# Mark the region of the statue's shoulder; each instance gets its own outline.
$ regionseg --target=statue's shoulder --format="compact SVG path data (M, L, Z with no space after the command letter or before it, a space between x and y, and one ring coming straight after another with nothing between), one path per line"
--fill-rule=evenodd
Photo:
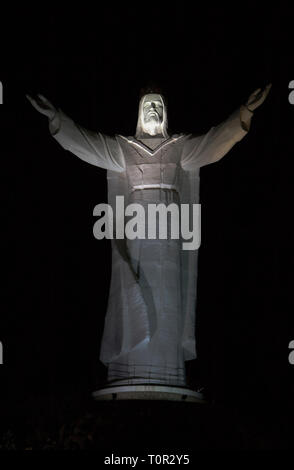
M176 134L172 134L171 133L170 138L175 139L181 138L185 137L186 134L182 133L174 133Z
M169 139L180 144L184 143L190 136L190 134L184 133L175 133L170 135Z
M114 137L116 140L120 140L127 141L129 142L134 140L134 136L126 136L119 134L115 134Z
M173 134L168 138L176 140L179 139L185 140L197 137L201 136L199 135L201 134L191 133L175 133L177 134Z

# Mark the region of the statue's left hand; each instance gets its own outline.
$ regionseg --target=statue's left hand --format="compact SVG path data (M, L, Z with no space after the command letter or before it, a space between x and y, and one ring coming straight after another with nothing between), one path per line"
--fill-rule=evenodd
M253 111L261 105L265 100L271 88L272 84L271 83L266 86L264 90L258 89L253 92L249 97L247 101L246 106L250 111Z
M27 94L26 95L27 98L35 109L42 114L48 117L49 121L53 119L57 112L57 111L53 104L46 98L43 95L39 94L34 98Z

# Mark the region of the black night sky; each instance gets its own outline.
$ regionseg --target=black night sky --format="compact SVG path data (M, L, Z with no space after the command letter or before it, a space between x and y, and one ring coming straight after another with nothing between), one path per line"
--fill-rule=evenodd
M87 164L61 148L49 134L47 120L31 107L24 94L41 93L83 126L107 134L134 135L140 89L150 83L159 84L168 100L169 126L172 132L203 133L222 121L249 97L251 92L272 82L272 89L265 103L256 111L249 134L219 162L201 169L202 241L199 266L197 324L198 359L187 364L188 381L192 387L204 386L210 398L209 412L187 407L193 428L186 441L175 431L156 441L158 453L166 443L172 447L173 438L179 447L219 449L287 449L292 447L294 415L294 366L288 363L289 342L294 339L293 290L293 152L294 106L290 106L288 84L294 77L294 62L292 29L293 7L251 7L245 3L233 10L223 7L161 6L144 4L137 9L130 6L103 6L99 3L96 9L71 8L70 12L42 7L39 13L27 9L4 15L6 28L1 33L0 80L3 85L3 103L0 107L2 262L0 337L3 346L4 364L0 366L0 434L12 430L18 448L42 446L28 443L36 429L48 432L88 412L95 422L102 415L100 429L110 436L120 418L128 421L119 430L134 453L137 445L128 441L135 416L143 411L137 403L99 405L92 405L91 393L106 377L106 369L99 361L99 351L110 281L110 242L93 238L93 207L101 202L107 202L106 171ZM176 430L183 415L180 405L148 403L145 420L150 427L156 425L159 412L173 420ZM202 432L196 425L202 423Z

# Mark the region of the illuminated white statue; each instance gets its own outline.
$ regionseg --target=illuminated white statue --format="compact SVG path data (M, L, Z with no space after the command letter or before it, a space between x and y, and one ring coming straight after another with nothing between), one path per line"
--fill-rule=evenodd
M112 274L108 307L102 341L100 359L108 368L108 382L118 384L160 384L184 386L186 382L185 371L185 361L196 358L195 335L195 310L196 302L197 250L183 251L180 240L170 238L164 239L112 239ZM270 84L263 91L257 90L250 96L246 104L242 106L220 125L211 128L209 132L200 136L190 134L169 135L167 124L167 110L163 97L159 94L145 94L140 101L137 127L135 137L116 136L111 137L84 129L39 94L37 98L27 97L37 110L49 118L49 127L53 136L63 147L87 162L107 170L108 188L108 203L114 206L116 195L124 196L127 204L138 203L145 207L150 203L196 204L199 200L199 171L201 167L220 160L239 141L247 134L254 110L263 103L270 89ZM124 214L117 214L118 219Z

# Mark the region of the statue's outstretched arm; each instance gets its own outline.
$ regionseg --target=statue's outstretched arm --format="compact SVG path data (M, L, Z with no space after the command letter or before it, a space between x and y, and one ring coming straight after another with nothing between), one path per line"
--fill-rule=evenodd
M105 169L119 172L124 171L125 167L124 158L121 149L117 140L113 137L106 136L100 133L89 131L76 123L61 110L56 108L47 98L39 94L36 98L26 95L33 107L39 112L47 117L49 121L49 129L53 137L59 142L62 147L76 155L81 159L91 164Z
M230 116L229 118L219 125L211 128L209 132L200 136L189 135L184 143L181 162L183 168L188 171L194 170L205 165L216 162L225 156L235 144L243 138L249 131L254 110L258 108L265 100L271 88L271 83L264 90L258 89L250 95L245 105L243 105Z

